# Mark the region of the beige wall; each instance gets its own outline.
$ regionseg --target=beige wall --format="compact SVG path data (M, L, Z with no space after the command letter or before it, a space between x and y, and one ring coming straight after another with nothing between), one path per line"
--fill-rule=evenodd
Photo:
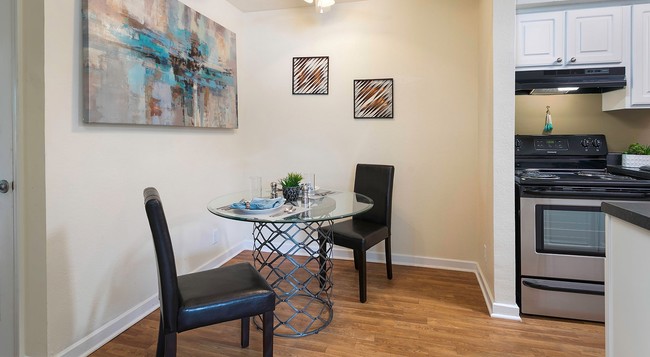
M46 240L45 183L44 104L44 23L43 0L18 1L17 42L18 70L18 110L16 150L18 157L16 164L16 180L17 224L19 275L20 343L21 355L34 356L43 356L47 354L47 325L44 320L47 313Z
M553 123L553 134L606 134L609 150L613 152L620 152L625 150L630 143L640 142L650 146L650 110L645 109L610 111L605 113L601 109L601 94L583 94L579 95L527 96L520 95L515 97L516 119L516 134L541 135L544 124L546 105L550 106Z
M478 146L482 148L493 148L493 104L494 94L492 69L494 65L492 28L493 24L493 0L480 0L480 36L479 41L480 57L486 60L479 62L479 87L483 95L479 96L478 131ZM477 261L488 284L489 293L494 300L494 257L493 196L494 183L493 176L493 163L492 150L479 150L478 155L479 172L477 176L479 184L479 200L477 206L478 231L482 233L481 242L482 255Z
M224 1L182 0L187 4L237 33L240 129L231 130L92 125L82 124L81 103L80 0L48 1L44 6L44 104L45 198L45 233L35 235L44 242L35 249L46 249L46 314L41 323L47 325L47 354L61 353L157 293L155 261L142 201L142 188L156 185L164 199L175 245L179 272L193 271L250 237L250 226L217 220L204 209L209 198L246 186L246 176L256 173L267 182L294 170L316 172L318 185L344 189L352 187L354 165L358 162L387 163L396 165L395 203L393 214L394 255L405 262L418 257L478 261L490 273L483 256L483 245L491 246L490 223L483 215L489 215L490 179L480 188L475 178L489 171L489 153L478 155L480 142L489 144L491 114L478 115L480 110L490 110L489 100L479 100L479 72L491 69L478 60L491 51L479 48L479 41L489 39L489 23L479 27L479 12L489 11L490 3L480 11L475 0L409 0L405 1L377 0L338 4L325 16L317 16L310 8L243 14ZM395 118L390 120L354 120L352 113L352 79L387 77L395 79ZM326 96L291 96L291 60L292 56L330 55L330 94ZM494 174L496 186L504 176L511 184L513 176L502 170ZM42 275L29 280L30 285L44 279ZM489 86L489 75L482 79L482 87ZM216 233L220 243L211 245ZM498 274L509 275L507 268ZM511 138L506 125L505 136Z
M228 130L110 125L88 125L82 123L81 0L45 1L44 56L45 93L44 106L45 187L46 196L42 203L46 211L47 314L37 317L47 325L47 355L58 354L96 331L157 294L157 279L151 236L144 212L142 190L148 186L157 186L163 199L177 254L176 262L180 274L194 270L240 242L244 233L223 226L205 207L209 199L233 189L245 189L244 160L241 154L241 131ZM185 0L188 4L237 33L241 31L241 13L225 1ZM218 244L211 245L214 232L220 235Z
M478 172L477 142L478 88L478 22L476 1L374 0L338 4L324 17L309 9L248 13L239 57L241 68L240 112L243 119L240 132L248 142L248 159L257 163L257 169L273 178L289 170L307 170L316 173L318 185L351 190L355 164L359 162L392 164L396 166L393 217L393 254L399 257L422 256L475 261L482 257L482 246L477 229L477 187L475 179ZM363 78L394 78L395 102L395 118L388 120L362 120L353 118L353 80ZM313 56L326 55L330 57L330 88L327 96L291 95L291 62L293 56Z

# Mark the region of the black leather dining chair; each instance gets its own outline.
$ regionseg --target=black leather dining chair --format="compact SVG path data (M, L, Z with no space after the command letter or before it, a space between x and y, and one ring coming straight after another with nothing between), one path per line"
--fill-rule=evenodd
M374 205L369 211L356 215L350 220L336 223L330 226L333 238L333 244L353 249L355 267L359 273L359 298L362 303L367 301L366 251L380 242L385 241L386 266L388 279L392 279L391 236L392 193L393 189L394 166L388 165L357 164L356 169L354 187L354 192L363 194L369 197L374 201Z
M144 190L145 207L154 242L158 268L160 309L160 323L156 356L176 356L177 334L184 331L232 320L241 319L241 344L243 348L249 345L250 316L262 315L263 335L263 356L268 357L273 356L273 327L275 303L275 293L262 276L248 263L241 263L199 272L177 276L172 244L167 223L158 191L151 187Z

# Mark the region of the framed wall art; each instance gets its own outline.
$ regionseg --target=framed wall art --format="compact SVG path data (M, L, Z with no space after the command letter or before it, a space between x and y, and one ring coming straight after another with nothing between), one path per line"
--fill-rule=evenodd
M83 0L83 20L84 123L132 124L201 127L214 128L238 128L237 90L236 37L234 33L176 0L155 1L111 0Z
M292 94L306 94L327 95L329 88L329 57L293 57L293 70L292 75L293 81L292 90Z
M366 79L354 80L354 119L378 119L393 118L393 78L388 79Z

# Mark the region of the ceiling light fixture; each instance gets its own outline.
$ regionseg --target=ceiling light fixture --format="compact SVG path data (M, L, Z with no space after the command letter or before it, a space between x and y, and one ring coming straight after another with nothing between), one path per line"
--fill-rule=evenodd
M322 13L329 11L331 6L335 5L335 0L304 0L306 3L311 4L313 3L317 12Z

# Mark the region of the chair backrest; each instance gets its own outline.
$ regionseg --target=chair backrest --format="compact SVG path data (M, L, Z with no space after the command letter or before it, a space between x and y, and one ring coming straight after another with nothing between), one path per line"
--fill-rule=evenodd
M161 308L161 315L165 332L176 332L177 326L178 300L178 283L173 248L161 200L157 190L152 187L144 189L144 198L145 208L149 222L153 238L155 249L158 268L159 288L159 296Z
M365 195L373 199L374 205L370 210L361 214L354 216L354 220L364 220L379 224L386 225L390 231L391 224L392 202L392 197L394 173L394 165L357 164L355 178L354 191Z

